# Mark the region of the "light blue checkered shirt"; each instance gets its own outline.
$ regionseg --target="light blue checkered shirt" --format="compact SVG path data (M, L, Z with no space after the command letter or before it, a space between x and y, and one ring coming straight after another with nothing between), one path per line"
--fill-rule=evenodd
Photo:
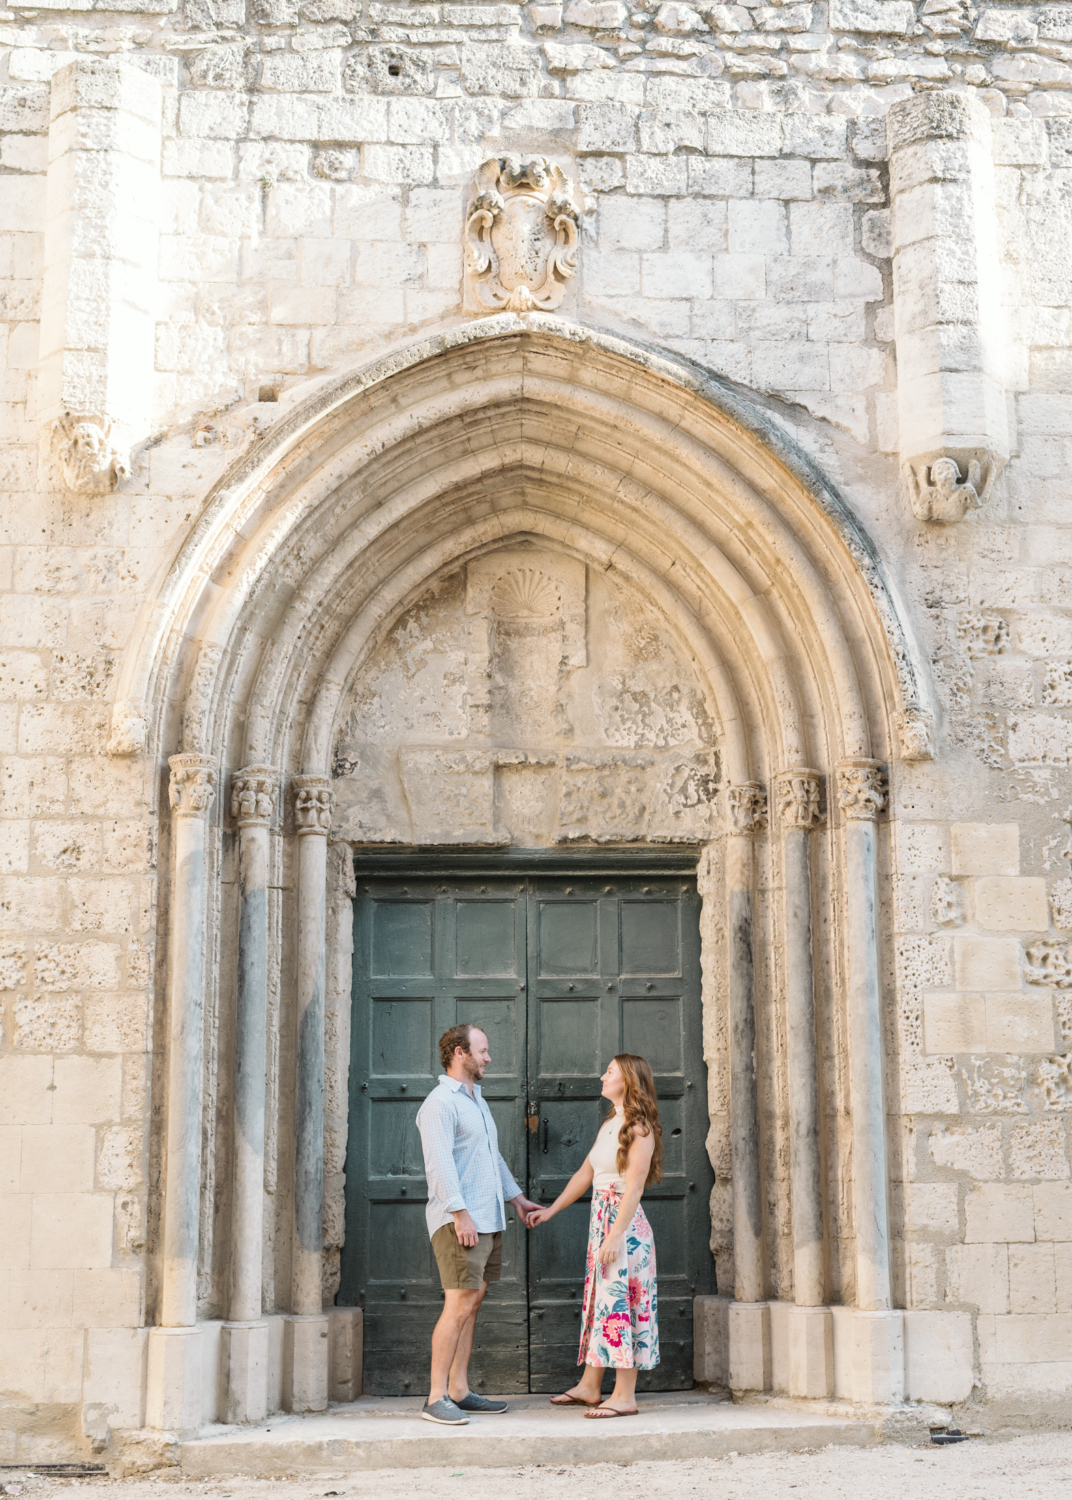
M453 1212L467 1209L479 1233L491 1233L505 1229L505 1203L522 1192L499 1152L495 1122L478 1084L474 1084L472 1097L463 1082L441 1074L438 1084L421 1105L416 1119L423 1146L428 1194L426 1217L430 1238L441 1226L453 1222Z

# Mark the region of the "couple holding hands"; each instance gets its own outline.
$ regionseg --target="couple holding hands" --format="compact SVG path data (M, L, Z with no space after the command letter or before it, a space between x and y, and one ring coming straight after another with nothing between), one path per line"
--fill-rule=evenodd
M421 1417L445 1425L466 1425L470 1413L501 1413L508 1406L469 1391L467 1371L477 1315L489 1283L500 1280L506 1200L510 1202L527 1228L532 1230L593 1189L578 1361L585 1369L576 1386L550 1400L555 1405L584 1405L588 1418L607 1419L636 1414L635 1386L638 1369L652 1369L659 1361L655 1251L651 1229L640 1203L645 1187L661 1179L661 1134L653 1075L645 1059L628 1053L615 1056L602 1078L602 1095L615 1107L582 1165L553 1204L543 1208L525 1197L498 1150L496 1125L479 1087L490 1062L487 1036L476 1025L460 1024L444 1033L439 1044L443 1075L418 1112L428 1188L427 1224L444 1292L444 1309L432 1334L431 1389ZM615 1369L615 1389L605 1401L600 1393L605 1368Z

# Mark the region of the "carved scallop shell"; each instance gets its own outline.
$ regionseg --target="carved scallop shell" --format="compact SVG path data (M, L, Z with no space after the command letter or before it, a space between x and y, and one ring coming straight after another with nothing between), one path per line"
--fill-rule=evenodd
M506 572L496 581L492 593L492 608L500 618L534 619L549 618L558 613L560 605L559 591L554 581L541 571L531 568L517 568Z

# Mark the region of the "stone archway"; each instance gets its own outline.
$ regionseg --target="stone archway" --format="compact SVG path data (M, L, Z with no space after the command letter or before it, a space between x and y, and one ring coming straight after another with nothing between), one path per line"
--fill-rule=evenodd
M430 583L503 547L532 546L618 578L659 613L701 681L723 768L718 817L703 834L705 1043L711 1062L716 1254L736 1297L724 1308L732 1384L763 1389L770 1371L770 1291L792 1298L790 1383L802 1394L825 1394L832 1382L830 1299L856 1305L856 1395L869 1400L898 1392L899 1323L891 1296L876 850L887 759L927 755L927 691L897 605L873 548L836 492L773 424L693 368L540 315L479 322L399 353L299 405L215 490L145 622L143 653L126 664L115 749L144 721L153 753L171 755L171 890L166 994L168 1057L158 1312L150 1353L150 1421L167 1428L196 1426L198 1257L208 1306L225 1314L222 1412L237 1421L263 1412L262 1259L287 1320L288 1404L304 1410L326 1401L326 1321L322 1308L325 1109L324 1004L335 961L346 962L329 917L345 899L345 859L330 853L333 756L354 679ZM848 1063L836 1078L819 1079L814 1006L820 995L823 1026L848 1028ZM852 1152L851 1218L837 1219L828 1180L831 1162ZM344 1123L329 1105L338 1080L328 1079L328 1221ZM820 1084L837 1098L846 1137L820 1146ZM263 1250L265 1161L279 1211ZM763 1028L784 1035L783 1052L755 1032L758 994ZM220 876L236 842L238 882ZM231 1181L206 1181L224 1159ZM226 770L229 798L213 798Z

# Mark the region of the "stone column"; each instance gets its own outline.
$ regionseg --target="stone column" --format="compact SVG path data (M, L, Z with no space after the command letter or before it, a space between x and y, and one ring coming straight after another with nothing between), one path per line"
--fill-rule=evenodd
M817 1050L815 1018L809 839L810 830L820 821L820 774L812 770L794 769L778 774L775 785L784 846L785 958L790 1120L792 1215L794 1250L794 1306L788 1314L788 1386L791 1395L820 1398L833 1392L833 1318L825 1303Z
M886 1404L904 1399L903 1314L891 1311L884 1066L879 952L875 822L888 800L884 769L874 760L854 758L840 762L837 769L839 801L844 819L847 964L850 1043L850 1087L853 1128L854 1209L857 1257L857 1311L853 1394L859 1400Z
M767 826L767 798L763 786L749 782L727 788L726 884L729 937L729 974L731 1127L734 1246L734 1301L728 1308L729 1383L734 1390L765 1390L771 1382L769 1308L764 1299L764 1284L756 1074L752 889L753 885L753 835Z
M284 1356L285 1400L290 1411L325 1410L328 1398L328 1350L329 1320L322 1307L322 1258L324 1093L324 1020L327 845L334 796L328 778L304 774L294 778L296 826L299 846L295 1103L295 1162L292 1314L286 1321Z
M267 902L270 824L275 805L277 771L265 765L251 765L234 775L230 808L239 832L239 929L233 1111L234 1145L229 1315L222 1331L220 1420L230 1423L261 1421L267 1415L268 1327L262 1316L262 1288L267 978Z
M171 756L170 802L172 813L172 876L167 989L168 1045L160 1323L149 1335L147 1398L147 1425L186 1434L201 1425L201 1352L196 1321L201 1129L203 918L206 827L218 777L216 758L195 753Z

